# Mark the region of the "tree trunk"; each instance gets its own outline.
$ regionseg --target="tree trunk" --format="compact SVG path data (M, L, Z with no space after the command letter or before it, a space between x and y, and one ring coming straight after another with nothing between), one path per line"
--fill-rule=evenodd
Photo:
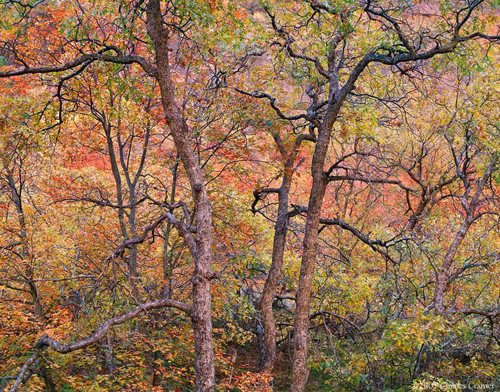
M446 293L449 273L457 253L471 226L477 218L476 211L478 205L485 185L495 168L497 162L497 158L493 156L481 179L478 181L476 190L468 205L465 200L465 194L463 197L463 205L465 209L466 216L461 226L449 248L446 254L442 265L437 275L436 282L434 302L434 306L437 313L444 315L444 298Z
M172 285L174 266L174 259L173 257L174 245L170 246L170 237L173 226L169 220L164 231L164 240L162 258L162 268L164 284L162 290L162 294L164 298L171 298L172 294ZM172 186L170 198L170 204L173 205L175 201L177 185L178 171L178 166L179 162L177 156L176 160L171 169L172 173Z
M195 261L195 268L192 280L193 286L193 303L192 320L194 332L195 350L195 369L196 373L195 392L211 392L216 390L211 311L211 280L214 274L211 268L212 254L212 225L211 207L200 166L189 139L189 129L175 101L175 95L174 86L170 76L168 38L168 31L164 28L159 0L149 0L147 7L147 31L153 42L156 62L158 68L156 77L158 81L161 93L162 104L167 123L172 133L176 148L187 174L190 184L196 210L196 252L193 256Z
M117 202L118 207L117 211L121 233L124 241L129 240L132 234L132 239L137 239L137 236L131 228L131 234L127 230L126 219L125 221L123 186L114 145L112 134L112 129L111 125L103 114L100 120L105 133L112 172L115 183ZM138 286L138 280L139 276L137 268L137 244L133 244L130 248L127 262L128 272L131 289L131 293L136 302L140 302L140 292ZM133 204L135 195L129 194L129 203L132 209L136 210ZM123 148L118 140L118 148L120 151L120 156ZM129 228L132 227L129 218Z
M264 329L264 343L263 341L264 356L261 367L261 372L272 372L276 361L276 355L277 351L276 344L276 326L273 311L273 304L277 286L281 277L289 219L288 214L289 190L291 179L285 175L281 186L278 193L279 200L277 221L275 225L271 265L267 279L265 283L260 303L262 322Z
M26 283L33 301L33 312L36 317L43 317L43 312L38 289L34 280L34 273L28 244L27 229L26 222L21 195L22 186L20 184L18 190L12 173L8 173L7 178L11 192L11 196L16 208L20 230L21 245L22 249L21 254L21 260L24 265Z
M313 183L309 201L303 247L303 252L296 301L296 311L294 329L294 339L292 365L292 371L291 392L304 392L306 388L309 372L307 367L308 351L308 340L309 320L312 286L316 257L318 241L319 222L321 213L321 209L327 183L326 177L323 172L322 162L316 162L316 168L313 163Z
M278 134L274 134L273 137L284 161L282 183L278 191L278 208L277 219L274 230L272 260L269 272L264 287L260 303L261 318L264 329L263 354L262 362L260 372L272 372L274 368L277 356L276 335L276 325L273 310L273 306L274 298L278 284L282 274L282 269L290 216L288 210L290 188L295 170L294 166L301 144L305 140L312 140L309 136L301 135L297 137L291 150L287 151L286 147L281 138Z
M327 175L324 171L324 165L329 145L332 127L338 112L338 108L335 113L331 113L331 121L327 121L329 126L323 125L318 133L318 139L315 147L311 169L313 181L309 199L303 246L303 252L296 301L296 311L294 329L294 340L292 364L292 371L291 392L305 392L309 372L307 367L308 351L308 340L309 318L312 286L317 250L319 225L323 200L328 182Z
M448 272L451 267L456 254L470 227L473 221L471 217L467 216L460 228L448 250L443 263L437 275L435 293L435 298L434 302L436 311L440 314L444 314L444 298L447 286Z

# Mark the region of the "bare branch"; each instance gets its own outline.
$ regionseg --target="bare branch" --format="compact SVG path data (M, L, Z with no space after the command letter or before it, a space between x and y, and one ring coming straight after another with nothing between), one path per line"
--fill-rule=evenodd
M268 99L271 106L278 116L280 118L285 120L292 121L302 119L309 121L312 119L306 114L301 114L293 116L288 116L284 114L281 110L276 104L276 99L268 94L264 93L259 93L253 92L253 93L242 90L238 88L234 89L241 94L249 96L260 99L264 98Z
M100 53L96 53L94 54L85 54L70 62L64 64L51 66L43 66L27 67L6 71L0 71L0 78L4 78L29 74L42 74L63 72L94 61L101 61L122 64L138 64L150 76L155 77L157 73L156 67L154 67L142 57L133 55L112 55ZM118 49L114 48L109 48L107 49L115 51Z
M331 175L328 177L328 181L340 181L345 180L352 181L356 181L368 183L389 184L396 185L403 189L407 191L415 192L415 190L404 185L401 181L397 180L386 179L376 178L371 178L354 176L344 175Z
M261 200L262 200L262 196L263 194L274 193L279 193L279 189L277 188L261 188L263 189L258 189L253 191L254 199L251 208L252 213L254 214L257 212L256 207L257 203Z

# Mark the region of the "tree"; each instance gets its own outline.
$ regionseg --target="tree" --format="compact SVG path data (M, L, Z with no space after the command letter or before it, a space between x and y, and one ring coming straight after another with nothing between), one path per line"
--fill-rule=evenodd
M162 102L167 124L171 130L178 153L190 182L196 213L196 238L194 238L184 223L177 220L168 212L160 220L168 219L175 224L187 243L194 260L195 268L192 280L193 286L193 302L191 314L195 338L196 360L196 391L210 391L215 390L214 352L212 337L211 302L210 283L215 276L211 268L212 252L212 222L209 199L206 190L200 165L195 155L189 136L189 128L176 102L174 87L171 75L171 66L169 60L169 49L170 33L165 27L159 0L154 0L147 3L145 11L147 19L147 32L153 44L155 67L144 58L133 54L124 54L115 46L102 45L102 49L96 52L85 53L85 46L80 49L84 52L72 60L61 65L29 65L23 61L23 67L10 71L2 71L0 77L14 77L19 75L53 73L71 70L73 73L63 78L60 83L83 72L89 65L96 61L102 61L120 64L139 64L148 75L156 80L160 89ZM29 367L40 355L39 349L25 365L11 391L16 390ZM141 238L126 239L120 249L129 248L146 239L147 231ZM50 345L57 348L55 342L50 344L42 338L37 344L37 349ZM142 1L131 9L132 13L141 12ZM63 351L71 351L81 346L77 344ZM18 59L22 55L14 49L13 53ZM168 300L163 300L163 306L171 304ZM158 220L150 230L154 230L159 223ZM112 154L113 149L111 144L108 151ZM108 144L111 143L108 129ZM132 266L131 274L136 274ZM106 127L105 119L101 119ZM187 310L188 306L180 306ZM120 187L117 182L118 192ZM116 53L110 55L110 51Z
M60 0L1 3L0 44L1 171L0 179L0 315L0 389L153 391L222 389L259 392L290 389L296 391L323 389L351 391L416 388L438 379L458 383L491 383L498 369L493 360L498 353L498 147L498 36L494 1L443 2L353 1L143 1Z
M305 391L308 377L307 365L309 320L313 279L318 243L318 234L322 208L330 171L325 168L332 131L347 98L355 89L355 85L368 67L373 64L386 65L403 70L415 63L454 51L458 45L473 39L480 38L496 42L500 37L488 35L481 31L466 31L474 15L483 6L484 1L471 2L457 9L451 8L440 11L446 20L453 20L442 31L436 30L435 35L428 35L423 29L413 25L413 21L405 15L413 8L400 4L391 10L391 6L369 1L359 5L342 4L332 5L309 1L305 7L306 18L285 23L297 26L296 31L304 30L300 36L281 24L278 17L268 9L267 13L280 45L292 61L298 60L310 65L304 67L309 78L309 85L312 86L311 76L323 86L322 97L313 99L307 110L300 115L317 133L311 169L313 180L308 202L301 268L297 293L294 329L294 348L291 391ZM359 54L353 45L359 44L359 35L364 33L355 29L354 22L360 18L366 18L369 25L384 32L383 43L378 45L371 44ZM275 107L276 98L268 96L271 105ZM311 42L323 41L327 44L313 46ZM309 96L315 98L308 87ZM311 49L306 50L304 43Z

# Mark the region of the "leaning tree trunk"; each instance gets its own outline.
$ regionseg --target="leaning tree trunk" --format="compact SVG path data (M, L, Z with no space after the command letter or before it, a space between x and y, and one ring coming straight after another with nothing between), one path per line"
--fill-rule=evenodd
M328 151L332 131L340 110L343 101L352 88L353 82L339 92L334 86L330 96L330 101L323 121L318 130L318 136L314 150L311 171L313 182L309 197L303 245L303 251L296 300L296 311L293 334L294 334L292 364L291 392L305 392L309 374L307 365L308 355L308 345L309 317L311 302L312 287L318 244L319 226L323 201L328 183L328 174L324 169L325 162Z
M263 351L263 357L260 372L272 372L276 363L277 353L276 335L277 335L275 319L273 311L273 303L278 284L281 277L288 229L290 216L288 209L290 188L294 173L300 162L294 167L295 163L301 144L305 140L312 140L310 136L302 135L297 137L291 150L287 150L283 141L279 135L275 134L273 137L284 161L282 183L279 189L272 189L273 193L278 193L278 208L277 219L274 230L274 234L271 266L264 287L260 303L261 320L264 328Z
M296 299L296 311L294 327L294 341L292 363L292 371L291 392L305 392L309 372L307 367L308 351L308 339L309 319L312 285L318 242L318 235L322 204L327 184L327 176L323 168L330 138L330 130L324 129L319 134L313 158L312 169L313 182L309 200L303 246L303 253L299 278L299 282Z
M274 297L280 278L281 278L289 219L288 213L289 191L291 178L285 174L282 184L278 192L278 214L275 226L274 233L271 267L266 281L264 287L260 303L261 317L264 330L263 354L263 359L261 367L261 372L271 372L275 364L277 355L276 334L276 325L273 310L273 305Z
M195 352L195 367L196 373L195 388L196 392L211 392L216 390L215 382L214 350L213 345L211 311L211 280L214 274L211 268L212 256L212 227L211 207L200 166L189 139L189 129L175 101L174 85L171 79L169 61L168 33L163 24L160 4L160 0L149 0L147 7L147 31L153 43L157 70L156 77L158 81L161 93L162 104L167 123L172 133L176 148L188 176L195 205L196 213L196 251L193 255L195 262L195 268L192 280L193 286L193 299L192 320L194 332Z

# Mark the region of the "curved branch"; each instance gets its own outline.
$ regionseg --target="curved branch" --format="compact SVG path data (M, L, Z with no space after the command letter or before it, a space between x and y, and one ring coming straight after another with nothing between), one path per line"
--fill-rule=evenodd
M178 220L169 212L165 212L152 223L145 228L141 236L137 238L125 240L106 260L110 260L122 256L126 249L134 245L143 243L147 238L150 231L154 234L155 229L164 221L167 220L175 226L188 245L191 253L194 257L196 254L196 241L192 234L193 228L185 224L185 222Z
M73 343L67 344L60 343L54 339L50 338L47 334L43 334L35 344L35 352L23 365L14 383L8 392L15 392L25 380L27 373L32 366L41 354L43 349L49 347L53 350L59 353L64 354L85 348L101 340L106 334L111 327L121 324L140 315L143 312L150 310L166 307L172 307L191 315L191 307L184 303L178 301L167 299L163 299L142 304L139 305L126 314L109 319L98 327L89 337Z
M30 74L42 74L63 72L94 61L101 61L122 64L138 64L150 76L155 77L157 73L157 69L148 62L143 57L132 55L113 55L98 53L92 54L85 54L72 61L60 65L27 67L6 71L0 71L0 78L4 78ZM116 50L113 48L108 48L108 50Z
M256 214L257 210L256 207L259 201L262 200L262 195L272 193L278 193L281 191L277 188L264 188L260 189L257 189L253 191L254 200L251 207L252 214Z
M284 120L291 121L302 119L309 121L311 121L310 115L305 114L301 114L289 116L284 114L281 110L276 104L277 99L266 93L249 92L242 90L238 88L234 88L235 91L241 94L260 99L265 98L269 101L269 103L272 108L276 113L278 117Z

